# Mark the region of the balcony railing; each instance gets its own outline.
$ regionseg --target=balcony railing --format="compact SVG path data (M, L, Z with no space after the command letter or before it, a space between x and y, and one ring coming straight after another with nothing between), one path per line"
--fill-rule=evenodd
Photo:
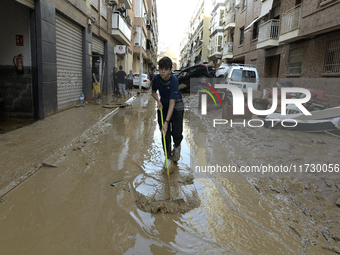
M284 13L283 13L281 21L281 35L292 31L296 29L300 28L301 14L302 4L300 4L288 11Z
M275 19L272 19L260 25L259 30L258 44L259 43L268 40L278 40L279 34L279 29L280 21Z
M223 55L229 55L233 54L233 43L231 42L226 43L223 47Z
M234 16L235 18L235 12L233 11L229 11L231 12L228 12L224 18L224 22L225 24L226 25L230 23L234 23L235 21Z
M118 29L130 42L131 40L131 30L128 25L127 23L121 15L117 13L113 13L112 16L112 28L113 30Z

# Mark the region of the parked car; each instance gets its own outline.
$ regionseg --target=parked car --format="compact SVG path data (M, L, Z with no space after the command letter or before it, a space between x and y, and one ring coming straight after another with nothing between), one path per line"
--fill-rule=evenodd
M238 64L234 64L229 67L228 71L224 74L226 84L234 85L238 87L242 90L242 92L246 94L249 87L252 87L254 91L255 90L259 90L259 78L257 69L254 66Z
M193 78L201 78L201 82L205 82L206 83L208 82L208 78L214 78L216 70L214 66L210 65L201 64L193 66L192 66L183 70L178 74L177 79L178 77L179 87L180 91L186 92L190 92L190 79Z
M215 74L217 78L221 78L224 77L225 73L227 73L229 68L232 65L228 64L223 64L225 63L221 64L217 71L216 70L216 74Z
M146 74L142 74L142 83L141 85L143 89L148 89L150 86L150 80L148 75ZM139 75L141 74L137 73L134 73L133 84L133 86L138 87L139 87Z

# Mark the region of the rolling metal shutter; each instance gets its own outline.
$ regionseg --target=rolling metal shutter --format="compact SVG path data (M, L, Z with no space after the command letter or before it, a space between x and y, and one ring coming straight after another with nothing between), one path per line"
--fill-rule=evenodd
M92 38L92 51L101 54L99 55L104 55L104 41L103 41L98 38L94 36Z
M83 90L82 59L82 28L76 25L63 17L56 15L56 43L57 65L57 90L58 110L65 108L77 102Z

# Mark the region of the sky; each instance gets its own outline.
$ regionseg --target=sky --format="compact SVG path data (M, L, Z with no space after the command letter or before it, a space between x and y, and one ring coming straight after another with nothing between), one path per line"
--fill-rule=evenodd
M166 46L174 47L178 47L181 41L186 28L188 27L190 19L195 11L196 7L200 0L157 0L158 25L159 35L159 44L164 42Z

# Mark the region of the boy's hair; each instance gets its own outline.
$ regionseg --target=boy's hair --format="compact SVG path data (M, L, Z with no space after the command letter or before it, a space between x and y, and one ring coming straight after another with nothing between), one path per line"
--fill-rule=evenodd
M119 70L122 70L124 68L121 66L119 66Z
M172 60L168 57L164 57L159 61L158 66L159 64L159 69L164 69L162 68L168 69L172 69Z

